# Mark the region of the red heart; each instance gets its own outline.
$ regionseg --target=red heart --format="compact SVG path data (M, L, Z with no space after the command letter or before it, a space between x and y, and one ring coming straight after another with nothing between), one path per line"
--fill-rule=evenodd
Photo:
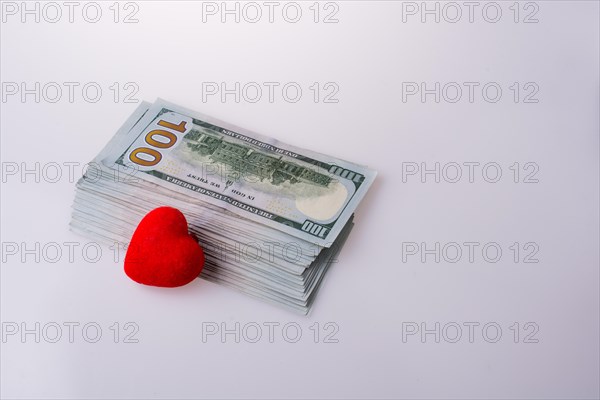
M139 224L134 233L128 248L124 262L125 273L133 280L142 284L163 287L175 287L184 285L195 279L201 273L205 260L203 250L193 236L188 233L188 225L184 216L179 210L169 207L160 207L148 213Z

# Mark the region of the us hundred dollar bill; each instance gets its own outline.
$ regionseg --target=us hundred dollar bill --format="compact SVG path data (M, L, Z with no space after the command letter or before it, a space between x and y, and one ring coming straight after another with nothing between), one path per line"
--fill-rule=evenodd
M167 189L179 192L228 210L239 216L320 246L330 247L375 179L376 172L366 167L307 150L295 147L159 99L151 105L134 126L105 153L102 163L113 169L125 168L136 171L136 177L158 184Z

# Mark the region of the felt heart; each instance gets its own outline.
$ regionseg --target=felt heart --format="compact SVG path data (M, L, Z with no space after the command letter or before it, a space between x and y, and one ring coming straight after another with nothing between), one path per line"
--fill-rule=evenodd
M125 273L133 280L142 284L163 287L176 287L184 285L195 279L201 273L205 260L203 250L193 236L188 233L188 225L184 216L179 210L169 207L160 207L148 213L141 221L135 231L128 247L124 263Z

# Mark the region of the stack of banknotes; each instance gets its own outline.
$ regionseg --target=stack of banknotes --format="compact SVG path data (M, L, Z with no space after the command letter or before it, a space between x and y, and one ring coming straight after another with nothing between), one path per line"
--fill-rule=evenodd
M354 211L374 180L376 173L366 167L288 145L159 99L153 104L144 102L135 111L88 167L86 173L78 182L70 226L73 231L107 244L128 243L137 225L147 212L161 206L170 206L181 210L188 221L189 229L204 249L206 262L200 277L306 314L309 310L328 267L337 260L337 255L352 229Z

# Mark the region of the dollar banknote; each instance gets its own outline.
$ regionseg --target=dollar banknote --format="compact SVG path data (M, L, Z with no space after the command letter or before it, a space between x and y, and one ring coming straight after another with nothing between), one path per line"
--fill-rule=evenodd
M375 178L376 172L366 167L307 150L295 147L159 99L145 111L130 129L123 130L121 136L103 152L101 162L109 168L124 171L169 190L195 197L202 201L227 210L233 214L322 247L330 247L344 227Z
M205 253L206 261L200 277L304 314L309 312L328 269L337 262L337 256L354 226L353 211L376 175L366 168L331 157L294 147L159 100L154 104L142 102L95 158L77 184L70 227L72 231L109 245L127 245L137 225L146 214L157 207L168 206L177 208L186 216L189 231L198 241Z

